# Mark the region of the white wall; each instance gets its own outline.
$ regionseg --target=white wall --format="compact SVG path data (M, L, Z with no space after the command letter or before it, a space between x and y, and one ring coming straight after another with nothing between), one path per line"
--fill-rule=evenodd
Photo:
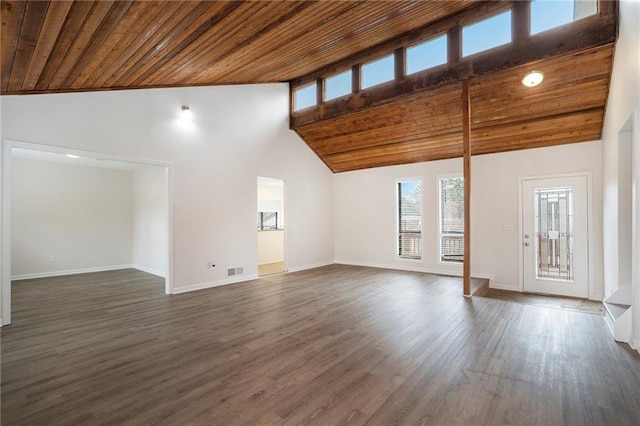
M640 150L640 2L633 0L621 0L619 4L619 36L616 46L612 76L603 129L602 146L603 170L603 227L605 296L609 295L619 286L618 227L618 134L630 117L634 123L632 139L634 146L636 169L634 178L635 204L636 213L633 242L634 249L633 272L634 289L632 338L630 343L640 349L640 294L640 232L639 228L640 206L638 191L640 184L639 160ZM635 120L633 117L635 108Z
M619 36L616 46L609 96L603 129L603 195L604 209L603 213L604 227L604 268L605 296L610 295L618 286L618 180L618 135L640 101L640 30L639 13L640 5L638 1L623 0L619 2L620 11Z
M133 158L173 162L173 285L176 292L227 282L226 268L244 267L245 274L238 279L257 276L256 210L256 176L267 176L287 181L287 247L289 271L333 262L333 175L296 134L288 129L288 84L253 85L143 90L1 97L3 137L7 139L60 146ZM189 105L193 116L191 122L180 118L180 105ZM218 266L212 270L206 267L213 260Z
M133 171L133 249L133 267L164 277L167 271L168 235L167 218L168 210L167 171L166 167L150 166Z
M5 173L9 173L9 170L4 170L3 166L5 153L4 146L0 146L0 326L5 325L5 320L3 316L3 309L4 303L3 303L1 282L3 282L10 279L10 271L3 269L3 265L5 240L4 229L9 227L9 217L4 217L2 213L2 207L4 195L4 185ZM0 142L4 140L2 120L2 102L0 96Z
M462 171L462 159L455 159L342 173L335 176L335 250L337 261L343 263L364 264L447 273L461 273L462 266L438 262L438 175ZM476 276L493 275L496 287L518 289L519 208L518 203L519 177L590 171L593 177L593 219L595 234L592 238L594 253L594 273L590 298L602 298L602 245L600 224L602 219L600 141L585 143L472 157L472 271ZM395 253L396 235L395 226L396 208L395 179L421 177L423 184L423 259L419 261L396 259Z
M13 158L11 213L12 257L11 273L16 278L26 278L101 268L120 267L131 264L132 230L132 177L130 172Z
M617 222L618 228L618 282L620 286L631 285L632 267L632 243L633 189L632 185L633 173L633 151L631 130L619 133L618 140L618 180L617 178L618 218Z
M258 264L260 265L264 264L284 261L284 230L271 230L267 231L257 231L258 245Z

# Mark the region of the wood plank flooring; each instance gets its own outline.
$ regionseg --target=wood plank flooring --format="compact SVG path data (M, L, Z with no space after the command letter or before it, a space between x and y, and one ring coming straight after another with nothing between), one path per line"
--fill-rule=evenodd
M202 425L341 424L614 425L638 425L640 417L640 354L613 341L601 316L525 305L482 297L462 298L460 279L409 272L336 265L174 296L164 296L162 279L134 270L116 271L15 282L14 290L14 323L1 329L1 424L185 424Z
M557 296L518 292L494 289L489 289L481 296L490 298L497 299L530 305L556 309L560 309L593 314L597 315L604 316L604 307L602 302L585 299Z
M280 261L282 262L277 262L261 264L258 265L258 273L259 277L264 277L270 275L281 273L285 272L285 266L284 261Z

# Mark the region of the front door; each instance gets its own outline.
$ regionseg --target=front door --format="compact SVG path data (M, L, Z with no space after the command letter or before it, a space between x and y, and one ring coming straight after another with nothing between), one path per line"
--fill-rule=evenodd
M522 237L523 252L524 292L551 294L584 298L588 298L588 200L586 175L574 177L534 179L523 180L523 200L522 213L523 233Z

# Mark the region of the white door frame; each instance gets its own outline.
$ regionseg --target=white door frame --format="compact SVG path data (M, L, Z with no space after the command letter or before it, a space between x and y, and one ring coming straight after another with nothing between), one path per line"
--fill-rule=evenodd
M1 274L0 279L0 293L2 297L2 317L0 326L11 324L11 210L12 148L18 148L62 154L73 154L85 157L99 158L116 161L135 163L151 166L158 166L165 167L167 171L167 229L168 240L167 261L167 267L165 281L165 294L173 294L173 170L171 162L139 159L57 146L40 144L4 139L2 143L2 197L1 202L2 222L1 226L2 234L2 257L0 261Z
M523 182L529 180L565 178L572 177L586 177L587 183L587 236L588 288L588 298L590 299L597 293L594 288L594 261L593 238L594 234L593 229L593 215L592 174L589 170L584 172L531 176L518 177L518 257L519 261L518 268L518 290L524 293L524 269L523 206Z

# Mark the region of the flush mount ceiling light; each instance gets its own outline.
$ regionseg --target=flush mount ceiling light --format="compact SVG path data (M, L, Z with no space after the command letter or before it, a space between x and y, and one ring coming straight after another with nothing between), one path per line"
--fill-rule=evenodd
M188 118L192 117L191 116L191 112L189 106L183 105L181 108L183 117Z
M65 156L69 158L76 159L80 158L80 156L72 154L65 154Z
M542 72L538 71L531 71L524 76L521 81L524 86L529 87L534 87L540 84L544 79L544 75Z

